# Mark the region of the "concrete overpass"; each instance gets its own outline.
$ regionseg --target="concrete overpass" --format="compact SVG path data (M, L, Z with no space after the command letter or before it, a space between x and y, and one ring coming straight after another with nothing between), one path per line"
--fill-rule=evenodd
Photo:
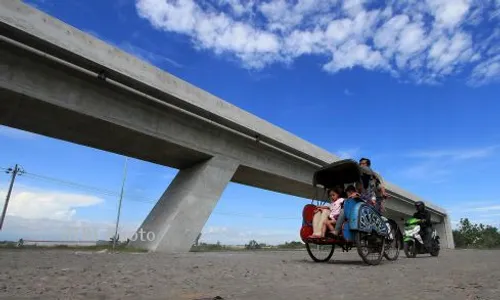
M138 242L133 245L155 251L175 252L188 250L206 222L228 182L233 182L305 198L313 198L312 176L315 170L340 158L157 68L119 50L34 8L15 0L2 0L0 6L0 123L5 125L179 169L178 174L140 227L144 232L153 231L157 237L154 242ZM387 182L391 198L387 204L389 217L398 218L413 213L413 203L419 198ZM427 202L445 247L453 248L453 239L449 217L442 208Z

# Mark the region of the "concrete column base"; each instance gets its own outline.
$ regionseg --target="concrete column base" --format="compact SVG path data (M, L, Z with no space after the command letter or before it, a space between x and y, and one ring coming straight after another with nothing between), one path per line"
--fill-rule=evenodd
M441 248L448 249L455 249L451 223L447 215L446 216L442 218L442 220L440 224L436 224L435 227L441 240Z
M130 242L130 247L145 249L151 251L172 253L183 252L188 252L204 226L224 190L239 166L239 162L223 157L214 157L209 160L185 169L180 170L165 192L139 228L135 240Z
M450 221L449 216L446 216L443 218L445 230L447 238L447 245L448 249L455 249L455 247L453 233L451 223L451 219Z

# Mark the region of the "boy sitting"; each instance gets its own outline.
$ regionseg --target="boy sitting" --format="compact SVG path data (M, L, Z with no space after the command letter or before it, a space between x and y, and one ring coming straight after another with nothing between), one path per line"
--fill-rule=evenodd
M333 235L338 236L339 231L340 231L345 220L344 211L343 207L340 211L339 215L336 222L335 228L332 232ZM360 194L359 194L356 189L352 184L345 189L345 193L346 193L348 198L360 198Z

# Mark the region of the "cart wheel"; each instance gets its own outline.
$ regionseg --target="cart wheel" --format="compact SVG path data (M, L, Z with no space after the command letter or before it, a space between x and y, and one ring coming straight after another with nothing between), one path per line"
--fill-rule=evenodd
M388 237L385 242L385 247L384 254L383 254L386 259L390 261L394 261L398 259L401 247L401 236L399 231L397 227L393 224L391 224L391 231L388 236Z
M369 234L365 232L357 231L356 234L356 245L358 253L366 264L373 265L378 265L382 260L385 247L385 238L381 236L374 234Z
M305 243L307 251L310 257L316 262L326 262L330 260L333 255L335 246L332 244L328 244L324 245L316 244Z

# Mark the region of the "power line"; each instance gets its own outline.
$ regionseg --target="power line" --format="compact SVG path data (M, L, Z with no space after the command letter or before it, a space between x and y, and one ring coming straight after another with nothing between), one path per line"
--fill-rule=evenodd
M104 196L116 197L120 196L120 193L110 190L88 185L86 185L57 178L25 171L22 175L29 177L33 179L43 180L53 182L62 185L76 188ZM288 217L266 216L258 214L256 215L250 215L242 213L230 212L217 212L215 211L211 213L218 215L235 216L249 218L265 219L286 220L301 220L301 217ZM123 200L149 204L156 203L158 200L152 200L148 198L138 197L132 197L124 196ZM6 168L0 167L1 170L9 170Z
M105 196L117 197L121 194L114 191L101 188L93 186L85 185L52 177L47 176L33 173L29 172L24 173L29 177L35 179L39 179L56 183L61 185L78 188L82 190L88 191ZM146 198L138 197L132 198L124 196L124 199L128 199L133 201L145 203L151 203L156 202Z
M27 177L31 177L44 180L46 181L50 181L58 183L63 185L76 187L79 188L90 190L104 194L105 194L112 196L117 196L118 194L117 192L110 190L103 189L98 187L90 186L77 183L64 180L37 174L29 172L26 172Z

